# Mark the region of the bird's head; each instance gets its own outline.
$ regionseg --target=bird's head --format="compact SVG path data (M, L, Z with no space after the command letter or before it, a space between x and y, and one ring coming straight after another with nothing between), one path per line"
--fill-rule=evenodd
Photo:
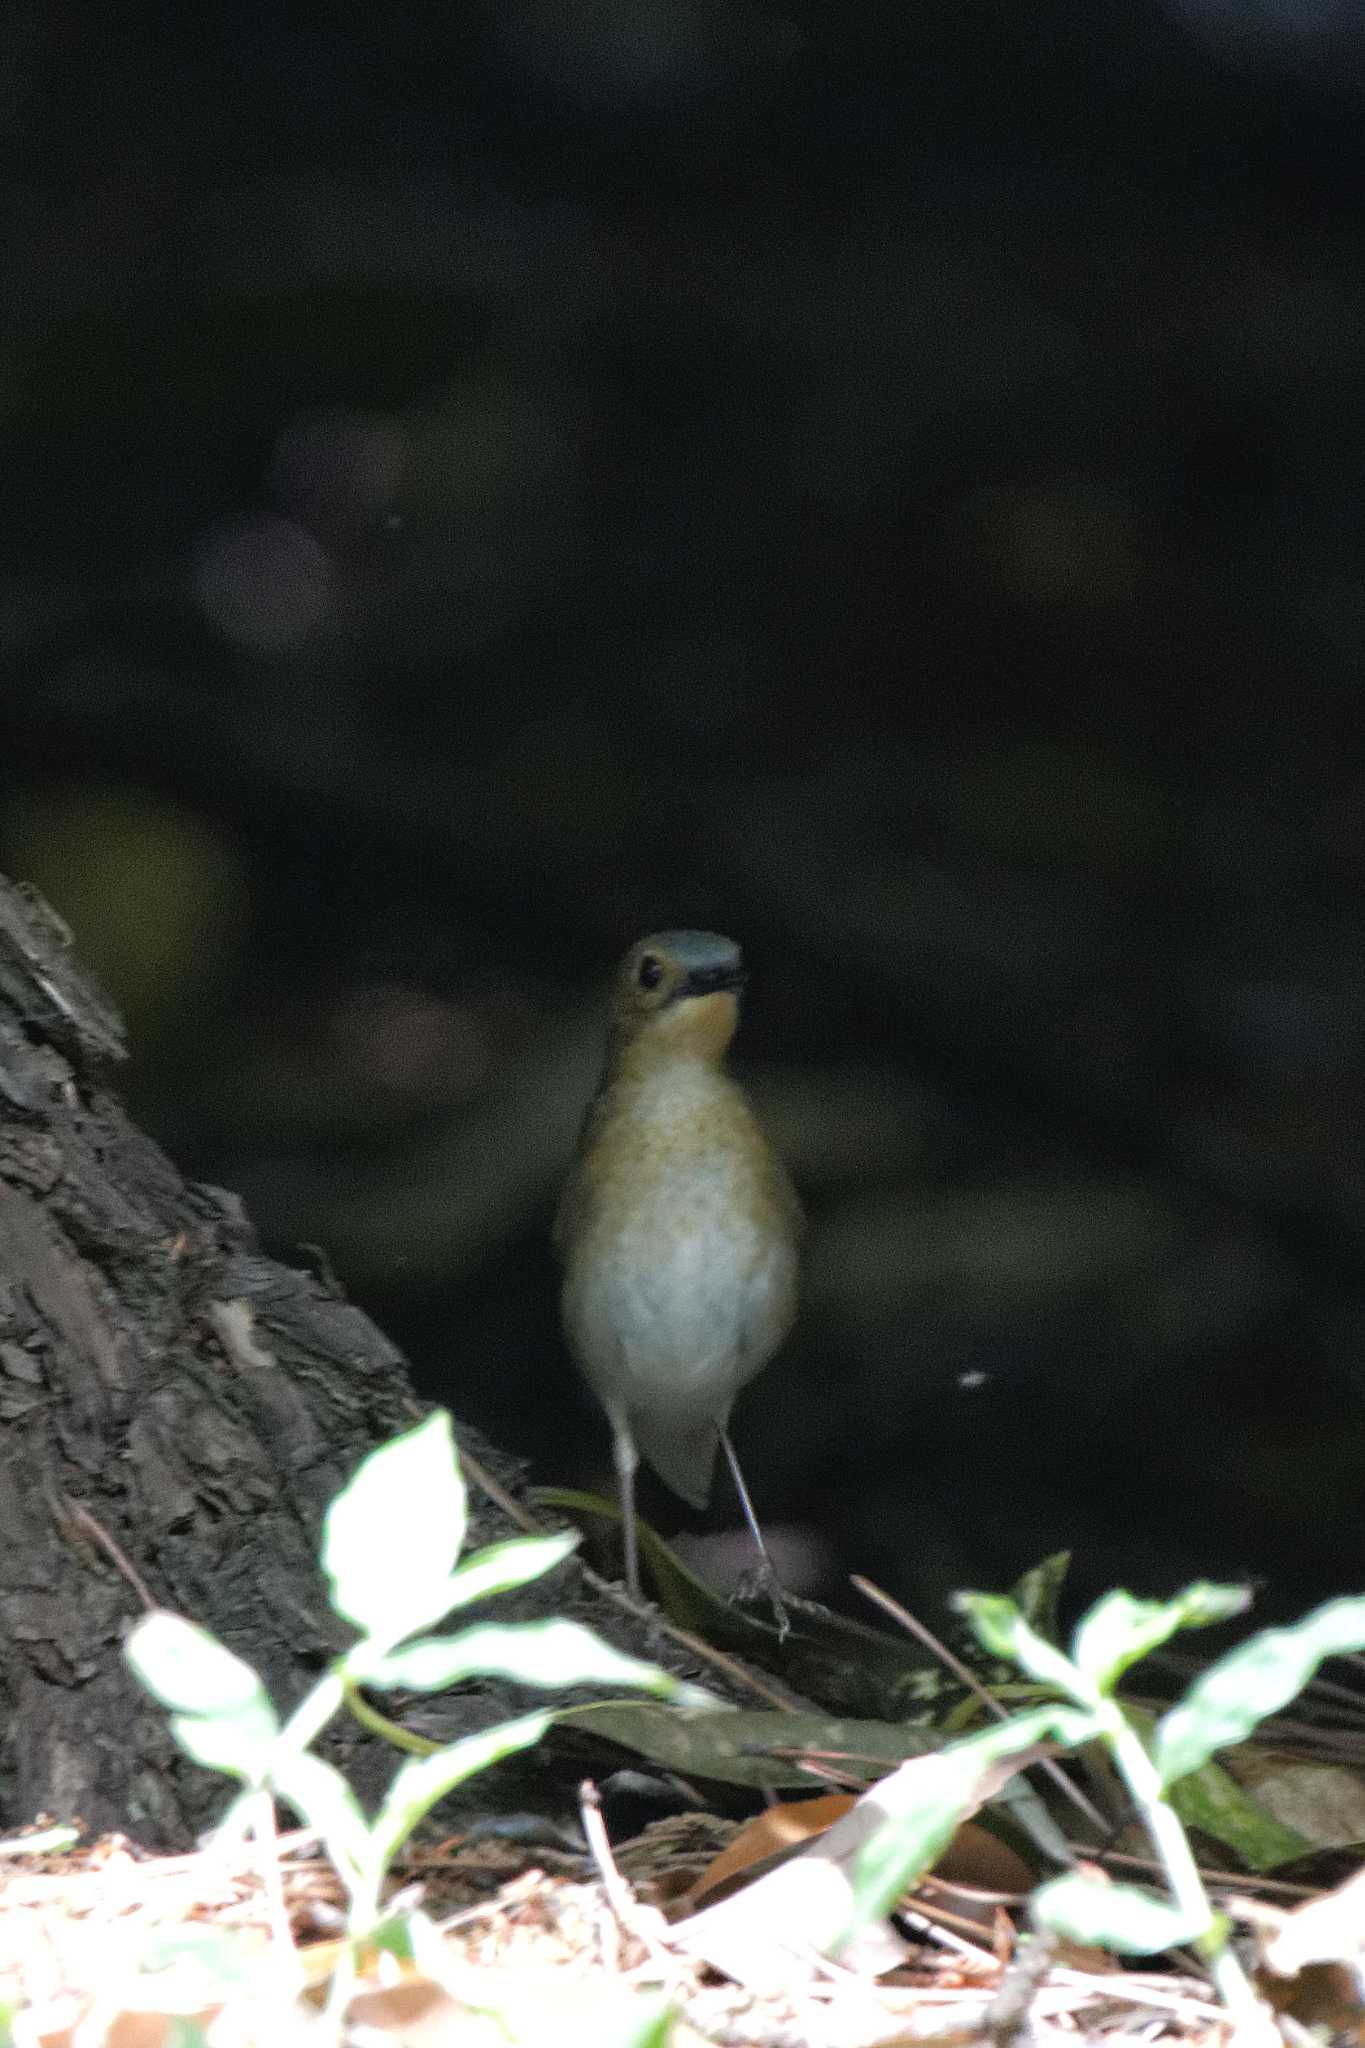
M738 1022L738 999L744 983L742 953L735 941L711 932L676 930L647 935L628 951L617 972L612 995L613 1042L618 1058L631 1049L647 1057L681 1056L719 1061L732 1039Z

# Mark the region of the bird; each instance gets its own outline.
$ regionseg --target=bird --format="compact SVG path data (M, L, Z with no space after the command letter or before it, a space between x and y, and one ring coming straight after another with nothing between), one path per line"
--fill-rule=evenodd
M717 1448L722 1447L780 1619L776 1579L729 1434L729 1416L738 1392L768 1364L788 1335L795 1316L801 1208L785 1169L761 1132L743 1092L722 1065L736 1030L745 975L741 947L732 939L707 931L669 930L643 937L623 956L612 985L604 1071L588 1108L555 1219L552 1237L564 1269L560 1309L569 1350L610 1421L620 1501L627 1589L641 1597L633 1488L641 1452L671 1491L699 1510L710 1499Z

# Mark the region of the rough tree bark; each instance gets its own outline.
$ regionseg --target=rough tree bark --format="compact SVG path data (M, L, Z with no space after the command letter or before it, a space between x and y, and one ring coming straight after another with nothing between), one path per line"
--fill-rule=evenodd
M44 1813L162 1845L185 1844L222 1810L223 1782L189 1764L170 1745L163 1714L142 1696L120 1657L122 1637L150 1600L198 1619L261 1669L277 1701L292 1705L340 1638L316 1570L317 1531L325 1504L365 1451L418 1414L400 1355L370 1321L321 1279L266 1258L232 1195L186 1181L125 1115L105 1078L124 1053L120 1023L74 962L68 934L41 899L0 879L0 1727L0 1825L16 1825ZM469 1693L424 1707L424 1729L443 1734L493 1718L508 1702ZM336 1740L362 1791L392 1766L354 1729ZM582 1592L572 1565L540 1599L562 1611ZM489 1520L477 1537L509 1533ZM509 1786L495 1805L526 1796Z

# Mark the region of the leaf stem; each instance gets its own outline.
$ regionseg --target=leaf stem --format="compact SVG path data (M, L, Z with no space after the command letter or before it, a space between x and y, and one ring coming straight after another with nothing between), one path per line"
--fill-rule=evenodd
M1227 1944L1225 1929L1208 1896L1183 1825L1166 1798L1159 1774L1141 1739L1116 1702L1107 1699L1099 1714L1103 1735L1138 1808L1166 1876L1175 1904L1191 1925L1191 1937L1207 1966L1213 1983L1229 2010L1243 2020L1258 2020L1262 2014L1259 2000L1238 1959Z

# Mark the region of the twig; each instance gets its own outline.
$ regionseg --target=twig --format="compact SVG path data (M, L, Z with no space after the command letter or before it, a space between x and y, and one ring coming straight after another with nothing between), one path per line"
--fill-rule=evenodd
M108 1556L120 1574L135 1592L147 1612L156 1612L162 1604L154 1599L133 1565L114 1539L85 1505L62 1495L64 1510Z
M971 1926L975 1931L975 1923L920 1896L916 1905L900 1904L893 1909L893 1918L977 1966L985 1965L995 1973L1000 1967L997 1957L977 1939L970 1939L958 1933L948 1922L955 1920L962 1926Z
M584 1779L579 1786L580 1814L584 1835L604 1889L607 1900L619 1925L627 1932L633 1932L634 1901L628 1885L616 1865L602 1817L600 1793L592 1780Z
M999 2048L1007 2048L1025 2032L1043 1979L1052 1969L1056 1946L1055 1938L1043 1935L1035 1935L1018 1944L1012 1961L1002 1976L999 1987L983 2015L981 2032Z
M1124 1972L1102 1975L1055 1963L1049 1973L1047 1991L1065 1994L1072 1991L1079 1996L1067 2003L1083 2003L1090 1999L1105 1999L1127 2003L1146 2004L1214 2022L1227 2023L1227 2009L1206 1998L1181 1990L1177 1981L1169 1978L1155 1980Z
M1234 1887L1240 1893L1250 1888L1281 1893L1294 1898L1318 1897L1321 1888L1269 1878L1256 1873L1231 1873L1200 1866L1200 1874L1207 1884ZM1110 1849L1096 1849L1070 1842L1070 1847L1079 1855L1098 1863L1123 1865L1149 1872L1160 1872L1163 1867L1152 1858Z
M579 1786L579 1805L582 1828L602 1885L605 1898L616 1926L625 1934L642 1944L654 1965L672 1976L677 1968L655 1933L616 1864L602 1817L600 1795L594 1781L585 1778Z

